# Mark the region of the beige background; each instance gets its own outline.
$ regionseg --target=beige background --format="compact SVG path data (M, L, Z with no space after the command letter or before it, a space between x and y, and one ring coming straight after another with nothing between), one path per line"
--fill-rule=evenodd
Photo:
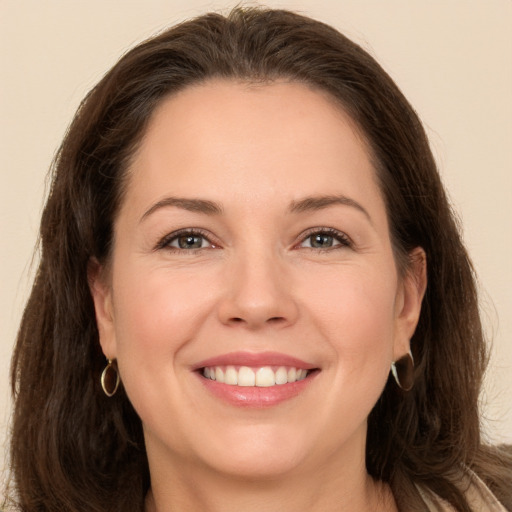
M494 340L492 361L483 398L485 430L493 441L512 441L512 151L512 0L343 0L267 1L265 5L292 8L332 24L370 50L400 86L425 122L439 165L454 204L464 224L466 241L481 279L488 331ZM0 455L7 428L9 412L8 366L15 334L31 278L31 256L43 200L46 169L81 98L127 48L164 27L207 10L223 10L235 2L187 0L0 0L0 371Z

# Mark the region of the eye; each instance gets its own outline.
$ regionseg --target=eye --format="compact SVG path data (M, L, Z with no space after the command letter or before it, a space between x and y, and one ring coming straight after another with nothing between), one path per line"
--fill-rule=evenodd
M181 249L197 249L205 247L207 243L206 239L202 235L188 234L184 234L177 237L168 244L169 246L173 247L177 247Z
M212 248L216 246L208 239L206 235L199 231L187 229L171 233L163 238L158 244L156 248L159 249L167 249L177 251L195 251L207 248Z
M334 249L344 247L350 247L351 245L350 239L344 234L334 229L323 229L315 228L314 230L310 230L300 244L300 247L325 250Z

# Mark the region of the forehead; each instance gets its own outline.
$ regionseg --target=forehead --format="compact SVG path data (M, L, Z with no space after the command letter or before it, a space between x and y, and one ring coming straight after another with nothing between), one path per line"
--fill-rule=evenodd
M128 193L139 197L144 194L205 195L214 200L224 200L228 189L231 198L244 195L249 189L253 196L279 188L283 199L294 200L296 195L303 196L306 188L308 194L338 192L359 195L371 189L380 196L367 146L356 124L328 94L299 83L281 82L257 84L218 80L190 87L165 99L153 114L144 137L131 165ZM339 179L343 181L344 190L336 191Z
M146 143L150 139L149 144L156 143L162 134L168 138L191 135L191 131L196 132L197 137L189 142L197 143L200 135L204 134L209 136L202 142L207 142L222 124L223 131L218 133L218 138L226 134L224 140L226 144L235 143L242 137L248 135L254 139L254 143L260 143L271 138L286 147L286 142L297 140L302 137L318 143L323 136L327 142L338 135L349 142L355 142L367 151L367 145L363 134L356 123L342 107L341 102L325 91L303 83L283 81L257 83L241 81L216 79L190 86L166 98L154 111L144 137ZM317 137L311 137L313 131Z

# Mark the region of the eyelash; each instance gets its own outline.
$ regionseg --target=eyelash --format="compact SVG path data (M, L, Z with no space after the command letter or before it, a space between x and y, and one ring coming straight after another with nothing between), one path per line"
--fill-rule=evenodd
M204 231L200 229L192 228L186 228L170 233L165 236L160 240L154 250L160 250L164 249L168 250L172 252L185 252L193 254L204 249L205 247L188 249L176 247L169 245L180 237L184 236L195 237L200 237L207 241L211 246L215 247L215 245L210 239L211 235Z
M347 235L333 228L316 227L309 229L301 235L299 242L294 245L294 248L299 248L307 239L317 235L322 235L331 237L340 243L326 248L304 247L301 248L312 250L318 252L328 252L334 250L353 247L353 243ZM213 247L217 247L215 243L211 241L211 235L203 230L194 228L186 228L168 234L161 239L156 246L154 250L160 250L164 249L173 252L184 252L192 254L205 249L204 247L188 249L170 246L175 241L180 237L184 236L195 237L201 237Z
M301 235L300 240L296 246L299 246L312 237L316 235L322 235L331 237L336 240L340 244L325 248L303 247L303 248L319 252L328 252L334 250L353 247L353 242L346 234L333 228L315 227L316 228L311 228Z

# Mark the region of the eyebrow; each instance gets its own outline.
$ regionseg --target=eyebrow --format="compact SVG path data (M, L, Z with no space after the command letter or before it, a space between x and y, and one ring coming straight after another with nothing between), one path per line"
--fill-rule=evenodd
M168 207L177 207L188 211L206 214L207 215L218 215L222 213L223 209L219 204L209 200L172 197L168 197L159 201L150 207L141 217L140 222L141 222L157 210Z
M289 209L290 213L302 213L324 209L336 205L342 205L352 207L363 213L372 224L372 220L367 210L361 204L354 200L343 195L322 195L320 196L310 196L300 200L296 200L291 202ZM188 211L206 214L207 215L219 215L223 213L223 207L214 201L200 199L196 199L173 197L168 197L159 201L150 207L141 217L140 222L141 222L157 210L168 207L177 207Z
M352 207L363 213L366 216L370 223L372 223L371 217L367 210L358 202L350 198L343 195L323 195L319 196L312 196L292 202L290 206L290 211L293 213L301 213L319 210L336 205L342 205Z

